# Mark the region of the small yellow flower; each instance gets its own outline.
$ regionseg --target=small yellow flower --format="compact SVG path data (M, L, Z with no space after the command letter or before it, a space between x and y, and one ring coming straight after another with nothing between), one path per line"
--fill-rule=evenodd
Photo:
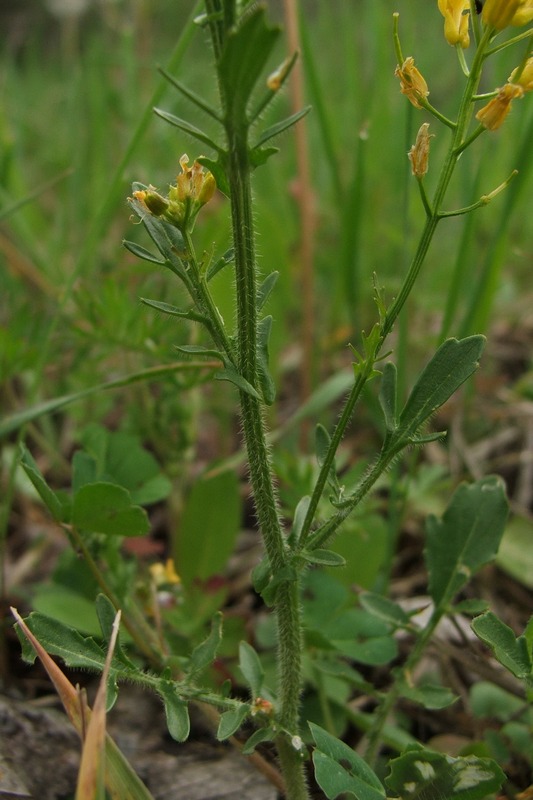
M528 92L533 91L533 55L527 61L523 69L519 75L519 66L514 70L508 79L509 82L519 86L523 89L524 92Z
M447 41L450 45L460 44L463 49L466 49L470 43L469 32L470 0L438 0L438 7L445 20L444 25L444 34Z
M483 126L489 130L493 131L498 129L502 125L510 110L512 100L523 96L524 92L521 86L510 83L508 83L499 90L497 95L486 105L477 112L476 117Z
M417 108L422 108L420 101L426 98L429 94L427 83L419 71L414 64L414 59L411 57L407 57L402 66L396 66L395 74L400 80L400 84L401 92L406 95L410 102Z
M431 135L428 133L429 123L423 123L418 132L415 143L411 148L408 154L411 163L413 175L419 178L423 177L428 171L429 148Z
M166 586L179 585L181 582L180 576L176 573L173 559L169 558L164 565L159 562L152 564L149 569L152 579L156 587L158 588Z
M517 26L522 26L533 20L533 0L486 0L482 12L482 20L486 25L499 31L510 25Z

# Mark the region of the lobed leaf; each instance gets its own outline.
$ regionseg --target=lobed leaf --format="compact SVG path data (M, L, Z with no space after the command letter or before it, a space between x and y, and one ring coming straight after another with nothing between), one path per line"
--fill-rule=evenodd
M472 622L472 628L477 636L492 650L496 659L517 678L525 679L531 676L532 668L532 662L527 640L524 635L516 637L512 629L504 623L493 612L489 611L477 617Z

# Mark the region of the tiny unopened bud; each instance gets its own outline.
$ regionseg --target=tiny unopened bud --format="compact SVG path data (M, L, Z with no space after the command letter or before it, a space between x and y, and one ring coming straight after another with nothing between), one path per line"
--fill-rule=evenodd
M410 102L417 108L422 108L420 101L426 98L429 94L427 83L415 65L413 57L407 57L402 66L396 66L395 74L400 80L400 88L402 93L406 95Z
M285 80L294 62L294 57L288 57L276 70L269 75L266 82L267 88L274 92L278 91Z
M503 123L511 108L512 100L523 96L524 92L521 86L510 83L508 83L499 90L497 95L493 98L483 107L476 113L476 119L487 129L493 131L498 129Z
M428 166L430 143L430 138L433 136L428 133L429 123L423 123L418 132L415 143L411 148L408 154L412 168L412 174L418 178L424 177L428 170Z
M255 716L258 714L263 714L267 716L272 716L274 709L273 704L269 701L261 697L256 697L252 704L251 716Z
M296 735L291 737L291 744L294 749L299 752L303 751L304 747L304 745L303 741L300 736Z

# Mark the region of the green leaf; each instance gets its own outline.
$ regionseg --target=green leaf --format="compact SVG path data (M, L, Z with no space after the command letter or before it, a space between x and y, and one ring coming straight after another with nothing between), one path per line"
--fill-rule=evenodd
M464 484L458 487L441 520L431 515L427 518L427 541L425 553L429 577L429 591L437 608L448 605L456 594L480 568L494 559L506 524L508 509L503 482L500 478L491 476L469 485Z
M157 690L162 699L164 704L167 726L170 734L175 741L184 742L188 738L190 731L190 720L188 710L187 703L178 696L176 684L164 681L160 681L157 686Z
M384 416L387 431L394 431L397 426L396 412L397 402L397 373L396 366L391 362L387 362L383 369L379 396L379 400Z
M208 318L191 309L182 310L175 306L161 301L157 301L141 297L140 300L145 305L168 315L193 321L198 322L202 324L209 325L209 321Z
M359 800L383 800L385 796L385 791L377 776L361 757L350 747L315 724L308 723L316 745L313 755L316 781L329 799L333 800L343 793L349 793L353 795Z
M250 159L250 163L253 168L256 168L265 164L271 156L275 155L279 152L279 148L275 147L269 147L265 148L256 148L250 151L249 157Z
M390 761L391 773L385 782L388 788L396 795L403 797L409 796L409 800L432 800L436 798L446 798L446 800L480 800L498 791L506 776L493 760L472 756L455 758L418 747L412 747L399 757Z
M494 613L489 611L475 618L472 622L472 627L477 636L492 650L496 659L517 678L524 679L531 675L532 665L526 637L522 635L516 638L513 630L499 619Z
M267 727L256 730L247 740L242 749L242 755L251 755L259 744L268 741L274 740L278 734L278 731L273 727Z
M253 647L245 641L241 641L239 647L239 666L242 674L246 682L250 688L252 698L255 699L260 695L264 679L264 671L261 662L257 653Z
M398 435L404 439L414 435L419 428L434 414L478 367L478 362L485 344L485 336L475 335L460 340L454 339L445 340L420 375L400 416L398 427Z
M182 94L204 112L222 124L222 120L212 107L212 105L176 79L165 70L159 67L159 71L165 78L170 83Z
M33 611L25 620L26 624L49 654L60 657L68 667L86 669L93 671L101 672L104 668L106 653L95 641L92 637L84 637L76 630L52 618ZM22 658L29 663L33 663L35 659L35 652L21 631L19 636L22 646Z
M459 698L446 687L430 684L422 684L418 686L410 686L405 683L401 683L401 695L412 701L417 703L428 709L440 709L445 708L453 704Z
M274 401L276 393L276 388L269 369L269 341L272 325L272 316L267 316L260 320L257 330L257 352L258 374L264 401L267 405L271 405Z
M331 438L325 427L320 423L316 425L315 434L315 446L318 465L321 466L324 462L331 442Z
M158 116L172 125L216 151L220 151L221 149L211 137L200 129L188 122L170 113L158 108L154 108L154 111Z
M230 197L230 188L227 176L227 154L224 152L219 152L218 157L216 161L204 156L199 156L196 160L212 173L215 179L216 185L218 190L223 193L226 197Z
M260 285L257 291L257 298L256 302L257 306L257 313L261 312L265 305L279 277L279 272L275 271L267 276Z
M234 384L239 390L259 400L262 400L256 389L234 368L229 366L214 375L215 379L220 380L224 380Z
M222 613L218 612L213 619L210 634L204 641L194 648L190 658L189 673L188 677L195 678L197 674L212 664L216 656L222 637Z
M246 122L246 108L252 92L266 64L268 58L280 33L280 28L267 27L264 7L258 5L249 10L249 12L241 17L240 24L229 33L218 65L219 77L222 92L226 106L225 111L234 124L241 125Z
M224 357L222 353L216 350L205 347L201 345L175 345L176 350L186 355L203 357L211 359L216 359L224 361Z
M230 248L218 259L207 268L206 276L206 280L209 282L217 273L226 267L234 262L234 249Z
M365 592L360 595L359 600L362 607L374 616L397 628L404 628L409 626L410 622L409 615L395 602L381 595L369 592Z
M267 586L271 577L271 573L270 564L268 559L265 555L258 564L252 569L252 584L254 589L257 593L261 593Z
M304 550L300 551L300 556L305 560L310 563L333 567L342 567L346 566L346 561L344 557L333 551L325 549L316 549L309 552Z
M21 443L21 457L20 462L25 472L47 508L56 522L60 522L64 520L64 510L61 502L59 498L48 485L32 456L25 446Z
M274 138L287 130L308 114L312 106L308 106L303 109L295 113L289 117L267 128L260 136L255 144L253 149L260 149L268 141L273 138Z
M196 581L204 581L223 571L233 550L239 530L241 518L241 504L238 479L233 472L224 472L214 477L197 480L185 502L179 531L176 537L174 556L175 563L179 565L179 572L185 586L189 587Z
M296 507L294 515L293 525L290 538L291 544L296 544L299 540L303 526L311 500L311 496L307 495L300 499Z
M250 707L244 703L234 709L231 709L225 712L221 715L216 736L219 741L223 741L233 735L241 726L243 722L250 713Z
M84 486L74 495L72 514L72 523L79 529L102 534L123 536L128 537L145 535L150 529L149 521L145 511L141 507L132 504L129 492L121 486L104 482L100 482Z
M163 266L165 265L165 261L160 259L145 248L138 244L127 240L122 241L123 246L134 255L139 258L148 262Z

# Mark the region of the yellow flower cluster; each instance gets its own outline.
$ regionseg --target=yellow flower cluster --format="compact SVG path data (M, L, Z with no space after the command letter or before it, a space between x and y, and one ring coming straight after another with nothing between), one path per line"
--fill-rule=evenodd
M134 198L142 204L151 215L159 217L163 217L180 229L186 229L191 230L199 210L204 205L212 198L216 189L215 179L211 172L205 171L200 163L196 160L189 168L189 158L185 153L179 160L182 172L177 176L175 185L170 186L168 195L165 197L158 193L154 186L149 186L147 190L141 190L133 193Z

